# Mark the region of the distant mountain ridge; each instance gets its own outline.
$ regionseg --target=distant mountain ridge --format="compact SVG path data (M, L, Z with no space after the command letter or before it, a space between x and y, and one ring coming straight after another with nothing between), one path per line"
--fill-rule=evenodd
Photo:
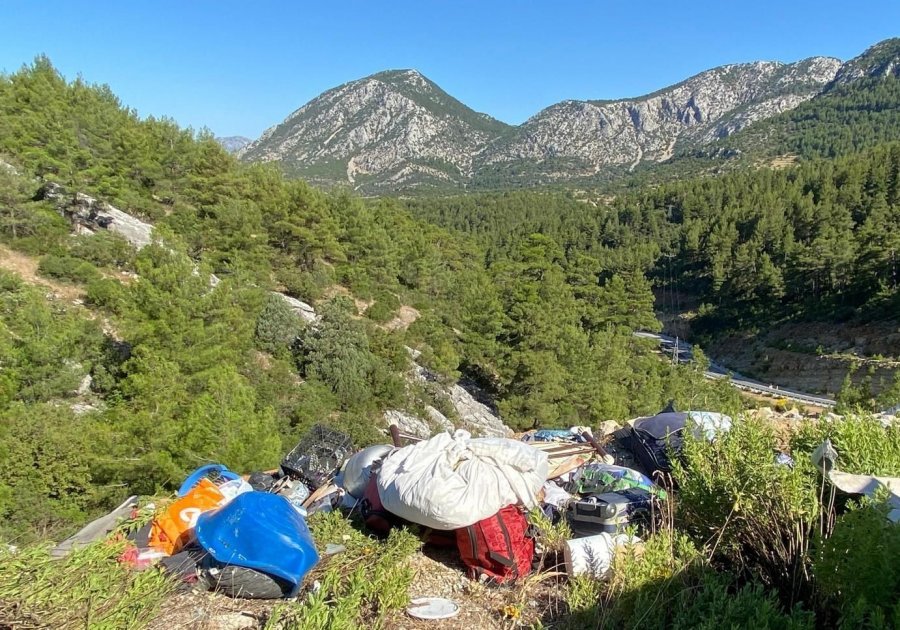
M216 140L220 144L230 153L235 153L253 141L251 139L243 136L229 136L227 137L217 137Z
M439 189L470 189L558 182L632 170L638 165L666 161L678 151L710 145L755 123L785 113L816 97L837 82L851 82L863 77L899 75L896 40L886 40L846 63L830 57L814 57L793 63L759 62L726 65L702 72L679 83L641 97L609 101L567 100L543 109L520 126L511 126L469 108L415 70L384 71L334 88L313 99L236 153L244 161L279 162L287 172L323 185L346 185L366 193Z

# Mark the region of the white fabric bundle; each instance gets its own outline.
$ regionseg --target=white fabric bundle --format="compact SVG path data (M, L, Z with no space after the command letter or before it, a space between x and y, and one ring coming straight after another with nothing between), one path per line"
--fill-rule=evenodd
M472 438L468 432L459 430L452 436L444 432L428 440L399 449L385 458L377 479L378 490L384 508L397 516L433 529L450 530L469 526L496 513L505 506L520 503L529 508L536 506L538 493L548 474L547 454L523 442L501 438Z

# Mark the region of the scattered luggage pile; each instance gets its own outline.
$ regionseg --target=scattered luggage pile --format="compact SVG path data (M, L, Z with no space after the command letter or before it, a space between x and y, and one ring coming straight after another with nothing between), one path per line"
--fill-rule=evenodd
M671 467L670 455L677 454L685 430L711 438L730 427L731 419L718 413L668 411L635 422L615 434L616 443L629 458L613 457L594 437L588 427L532 431L517 439L472 437L468 432L440 433L424 441L392 430L392 444L375 445L355 452L349 436L317 424L284 458L279 469L242 476L217 463L201 467L186 478L175 500L156 513L150 524L128 535L133 545L119 560L139 569L158 563L185 582L236 597L277 598L296 596L307 573L321 560L306 520L313 512L339 510L359 519L374 536L387 536L393 527L406 526L416 529L425 544L455 548L471 579L497 584L513 582L540 568L542 557L527 513L539 510L550 523L566 522L574 537L566 543L563 553L567 574L604 577L619 546L633 544L654 527L668 496L665 487ZM95 522L82 531L103 529Z

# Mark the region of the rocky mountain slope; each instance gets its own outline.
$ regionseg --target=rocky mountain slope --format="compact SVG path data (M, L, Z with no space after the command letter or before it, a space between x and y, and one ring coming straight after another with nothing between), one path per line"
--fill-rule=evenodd
M293 113L281 123L269 129L256 141L242 149L237 155L246 161L280 161L287 170L317 182L329 183L344 182L357 186L368 183L390 187L413 185L417 182L458 183L471 177L474 156L493 140L507 132L510 127L483 114L475 112L453 98L414 69L384 72L339 86L322 94Z
M861 55L843 64L836 76L834 84L838 85L869 77L874 78L882 78L891 77L900 78L900 38L893 38L881 42L869 48Z
M793 108L812 97L834 78L842 64L836 58L816 57L792 64L761 62L723 66L704 72L676 85L643 97L614 101L565 101L545 109L519 127L516 134L489 148L483 155L482 164L527 162L538 163L551 158L568 160L565 171L546 173L552 179L570 178L573 174L590 175L607 166L635 166L643 161L659 162L672 156L676 146L688 143L705 144L735 132L758 120L772 116ZM580 167L573 173L573 165Z

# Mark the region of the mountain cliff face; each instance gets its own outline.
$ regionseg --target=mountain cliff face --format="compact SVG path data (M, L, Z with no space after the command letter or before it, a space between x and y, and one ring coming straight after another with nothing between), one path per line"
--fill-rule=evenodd
M835 58L815 57L794 63L760 62L722 66L699 74L673 86L642 97L610 101L569 100L550 106L519 126L510 126L471 110L414 70L388 71L339 86L315 98L237 153L245 161L279 161L289 173L326 185L345 184L367 193L434 188L497 187L562 181L630 170L642 163L666 161L678 150L706 145L740 131L755 122L786 112L813 98L838 81L851 82L862 77L895 76L900 72L900 40L887 40L845 64Z

